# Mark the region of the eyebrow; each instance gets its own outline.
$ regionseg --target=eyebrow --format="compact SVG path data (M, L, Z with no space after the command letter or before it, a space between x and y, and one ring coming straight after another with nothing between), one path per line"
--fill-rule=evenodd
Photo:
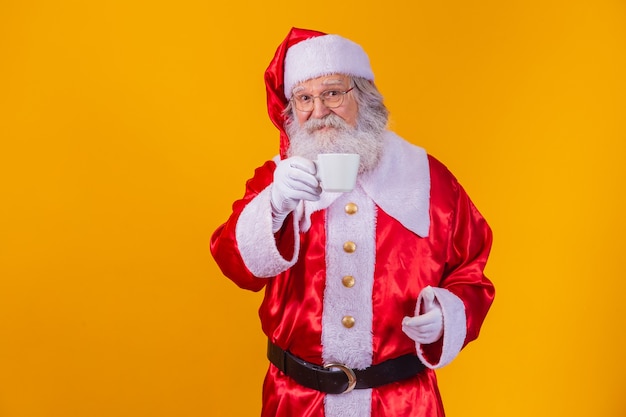
M322 82L322 85L325 86L338 85L342 85L343 83L343 79L334 79L330 78L332 79L327 79ZM303 90L305 90L305 86L298 86L293 89L292 94L295 94Z
M328 80L324 80L322 84L325 85L343 84L343 80L341 79L326 79Z

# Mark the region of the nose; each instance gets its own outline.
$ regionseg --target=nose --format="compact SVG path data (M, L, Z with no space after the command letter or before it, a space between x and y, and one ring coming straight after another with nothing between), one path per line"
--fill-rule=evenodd
M324 117L330 113L331 111L322 101L320 97L315 97L314 100L314 106L313 110L310 115L310 117L318 119L320 119Z

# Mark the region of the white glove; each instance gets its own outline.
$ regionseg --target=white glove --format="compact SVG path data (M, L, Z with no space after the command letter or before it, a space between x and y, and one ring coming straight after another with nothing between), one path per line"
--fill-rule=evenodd
M301 200L315 201L319 200L322 191L318 180L315 176L316 172L315 164L311 161L303 157L295 156L280 161L275 169L273 183L271 191L271 204L273 220L273 232L279 230L288 214L293 211Z
M443 334L443 314L439 303L435 298L435 294L433 288L429 286L422 290L423 313L419 314L419 306L416 313L418 315L414 317L405 317L402 322L402 330L412 339L416 342L422 344L430 344L439 340Z

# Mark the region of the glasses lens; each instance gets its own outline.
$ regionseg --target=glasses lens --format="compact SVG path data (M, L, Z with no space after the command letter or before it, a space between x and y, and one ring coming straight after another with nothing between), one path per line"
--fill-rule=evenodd
M294 96L294 98L295 106L298 110L307 112L312 110L313 108L313 99L309 96Z
M341 103L343 99L344 93L336 90L329 90L322 93L322 98L326 106L330 108L338 107Z

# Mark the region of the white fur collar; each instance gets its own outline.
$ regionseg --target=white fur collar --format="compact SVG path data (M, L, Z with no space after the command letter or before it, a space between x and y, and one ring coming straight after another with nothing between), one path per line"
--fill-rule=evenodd
M427 154L425 150L409 143L392 132L388 131L384 137L384 151L379 165L372 171L359 177L358 181L368 196L384 211L397 220L405 227L421 237L427 237L430 225L429 207L430 199L430 174ZM315 202L306 201L298 206L295 215L299 218L302 231L307 231L310 226L310 217L313 212L327 208L342 194L338 193L323 192L320 199Z

